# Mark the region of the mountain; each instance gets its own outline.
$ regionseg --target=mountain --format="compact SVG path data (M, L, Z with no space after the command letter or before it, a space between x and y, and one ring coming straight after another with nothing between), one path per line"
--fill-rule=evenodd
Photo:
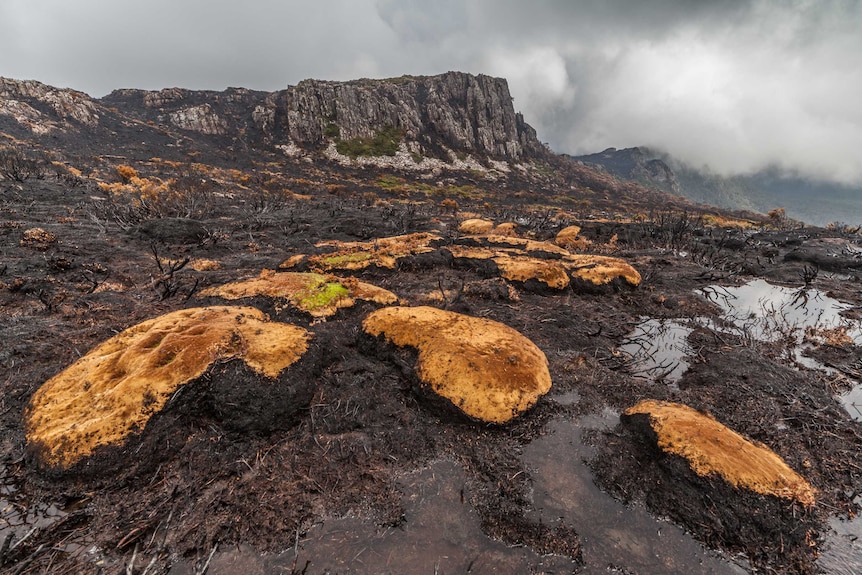
M378 80L363 79L344 82L308 80L273 93L231 87L223 91L198 91L175 88L154 91L119 89L99 100L73 90L55 88L37 82L0 78L0 133L19 145L50 153L54 160L81 166L95 159L116 157L110 162L191 161L239 170L267 164L302 173L324 169L329 177L343 169L383 169L400 171L404 178L426 180L447 175L455 186L477 186L500 200L517 195L521 203L531 198L572 206L583 212L635 214L661 207L692 208L683 199L622 179L551 152L539 140L534 129L515 111L506 79L455 72L433 76L407 76Z
M534 131L514 109L505 79L451 72L439 76L333 82L309 80L270 94L235 87L219 92L171 88L158 91L118 90L101 99L92 99L80 92L53 88L37 82L0 79L0 126L17 137L51 137L63 141L63 136L80 131L92 140L103 137L134 145L134 140L154 140L160 145L166 134L180 140L169 147L182 147L183 136L194 134L230 140L237 145L264 147L299 145L306 147L325 146L329 141L352 142L371 140L387 129L412 152L446 159L449 152L466 152L507 160L521 160L544 152Z
M577 161L604 168L611 174L684 197L694 202L736 210L748 210L765 213L777 208L785 208L788 217L811 224L823 226L834 222L857 226L862 224L862 188L845 186L830 182L815 180L775 168L767 168L751 174L723 176L714 173L705 168L696 168L668 154L643 147L620 149L610 148L599 153L572 157Z

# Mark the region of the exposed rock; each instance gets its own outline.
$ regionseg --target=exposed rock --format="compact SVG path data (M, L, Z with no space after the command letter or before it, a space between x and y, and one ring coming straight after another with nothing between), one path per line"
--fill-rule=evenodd
M230 300L234 300L253 297L258 295L287 300L295 307L317 318L332 317L338 309L352 307L357 299L371 301L383 305L389 305L399 302L397 296L387 290L359 281L354 278L340 278L313 273L281 272L277 273L271 270L265 270L256 278L206 289L200 292L199 297L219 297Z
M862 247L847 240L829 238L825 239L814 239L806 240L803 245L788 252L784 257L784 261L797 261L809 263L823 270L838 272L845 272L849 269L862 269Z
M257 105L252 113L252 119L258 129L267 134L271 133L275 123L276 113L275 105L265 106L267 105Z
M143 99L144 105L149 108L160 108L170 103L178 102L184 100L189 94L188 90L177 88L169 88L154 92L148 92L144 94Z
M186 108L170 113L168 117L173 125L179 128L209 135L222 135L226 133L228 128L227 122L217 115L209 104L203 104L196 106Z
M305 80L284 90L266 93L231 88L223 92L192 91L173 88L154 92L118 89L102 100L105 105L113 106L144 121L166 121L174 126L207 134L219 135L246 132L249 141L289 149L293 146L324 149L336 141L348 142L363 138L371 138L385 130L393 130L401 140L398 154L387 159L406 169L442 169L434 162L422 167L423 161L443 162L442 166L460 162L468 169L509 171L509 161L521 161L546 152L535 132L514 109L506 80L482 75L451 72L436 76L338 82ZM376 164L377 157L354 157L338 155L333 145L327 154L336 161Z
M0 77L0 100L18 100L29 99L48 105L60 120L70 120L89 126L95 126L99 120L96 104L84 93L68 89L57 89L35 81L21 81Z
M20 124L28 129L35 134L40 135L48 134L53 130L59 127L56 123L51 121L40 112L31 106L18 100L10 99L0 100L0 115L10 116Z
M505 423L532 407L540 397L550 390L551 382L547 360L543 352L522 334L503 324L483 318L477 318L429 307L394 307L381 309L369 315L363 323L363 330L373 336L381 336L396 345L416 348L419 352L416 368L418 377L437 394L449 401L468 416L487 422Z
M90 455L100 446L121 445L130 434L141 431L152 416L160 411L180 387L202 376L212 364L232 359L240 359L263 378L275 378L305 353L309 336L303 328L271 321L259 310L247 307L208 307L176 311L129 328L98 346L58 375L45 382L31 399L25 414L25 427L29 446L46 466L66 468Z
M808 507L815 504L816 490L803 478L790 468L782 459L766 446L746 439L709 416L684 405L651 400L645 400L626 410L622 420L629 425L638 425L644 418L656 436L658 445L665 452L685 458L694 472L702 477L717 476L736 488L796 501Z
M187 218L161 218L145 221L135 228L136 232L149 238L163 242L178 243L197 243L204 239L208 233L206 227L199 221Z
M285 91L280 98L280 112L286 115L289 136L293 141L304 144L319 144L327 139L327 130L331 123L338 128L340 138L345 140L373 136L384 127L399 128L406 139L419 142L428 151L438 151L441 143L452 149L469 151L514 160L541 149L535 133L514 110L507 83L504 79L450 72L439 76L423 77L405 77L374 81L330 82L307 80Z

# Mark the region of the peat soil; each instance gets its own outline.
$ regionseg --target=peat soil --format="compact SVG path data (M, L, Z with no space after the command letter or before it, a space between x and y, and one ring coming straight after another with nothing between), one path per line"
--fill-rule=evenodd
M395 292L408 305L433 305L506 323L534 341L548 357L554 387L531 411L508 425L485 425L460 416L421 387L412 371L415 353L377 344L361 334L360 322L374 306L364 302L323 322L264 300L242 302L314 332L315 366L300 373L313 398L286 427L275 414L247 427L230 415L230 403L243 400L223 378L240 386L251 376L218 366L152 420L139 436L105 456L109 464L63 472L42 469L27 449L21 414L39 386L99 343L128 327L172 310L206 304L195 296L201 289L275 269L292 255L316 253L319 240L353 241L429 229L452 238L465 214L427 202L383 201L325 195L249 205L225 196L210 216L192 220L123 212L96 192L45 180L3 185L0 200L0 572L6 573L188 573L246 571L250 573L447 572L673 573L698 571L680 558L668 557L659 566L638 562L634 553L613 554L612 530L587 532L573 495L568 508L549 513L551 494L567 490L565 474L588 461L596 484L577 492L581 497L615 497L622 525L628 509L720 553L729 567L701 572L816 573L824 569L817 561L829 520L856 516L862 492L862 429L838 401L862 366L861 348L845 341L814 342L806 352L838 368L830 373L801 367L792 360L791 337L768 342L711 328L720 323L719 309L697 291L711 286L738 285L757 277L795 287L811 286L851 306L844 314L849 323L862 319L860 237L837 230L813 229L744 231L709 228L685 213L637 223L548 219L525 207L506 210L522 234L546 240L565 225L577 223L595 251L624 258L643 274L641 286L539 290L426 257L420 264L353 272L358 278ZM620 411L645 398L678 401L708 412L724 424L772 448L820 491L814 509L735 491L715 480L694 477L681 462L666 459L631 428L617 424ZM690 335L689 369L673 384L633 373L631 357L618 349L644 318L700 321ZM484 551L463 542L484 539ZM555 466L539 465L556 451ZM444 545L433 538L453 533ZM584 424L604 417L602 426Z

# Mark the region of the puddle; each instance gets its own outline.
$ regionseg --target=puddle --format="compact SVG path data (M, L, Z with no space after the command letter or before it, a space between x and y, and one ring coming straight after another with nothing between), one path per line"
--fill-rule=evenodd
M862 322L840 316L841 312L854 307L831 298L813 288L792 288L773 285L758 278L738 287L711 286L698 292L724 310L724 318L736 328L729 331L745 337L770 342L784 338L789 342L796 342L792 352L794 361L800 366L821 371L829 375L838 375L837 371L804 354L808 346L804 341L805 329L824 330L845 329L848 337L858 346L862 345ZM862 382L848 378L853 385L850 391L837 397L848 413L855 421L862 421ZM728 331L710 321L708 327L717 331Z
M848 521L836 518L830 519L829 526L833 532L828 534L821 548L820 556L817 561L818 566L826 573L833 575L857 575L862 572L862 516Z
M551 397L549 398L561 405L569 406L577 404L580 400L580 394L576 390L572 390L567 392L556 395L549 396Z
M549 433L525 447L524 462L533 477L533 496L536 509L529 518L552 526L562 521L580 534L584 564L582 568L567 556L539 555L527 547L513 547L487 537L482 531L480 519L463 495L467 480L463 469L451 461L441 461L404 477L400 482L406 519L401 527L380 529L369 519L350 517L326 520L310 529L292 548L278 554L262 554L247 546L234 546L215 552L207 570L208 575L268 575L278 573L474 573L583 573L587 575L612 572L663 574L694 573L721 575L742 575L750 572L744 559L736 561L709 551L672 523L653 518L644 508L628 508L597 488L584 461L592 452L581 444L581 431L615 425L619 417L612 411L571 422L559 421L550 424ZM196 566L188 560L173 565L168 575L193 575Z
M856 384L850 391L843 394L838 398L848 413L855 421L862 422L862 384Z
M408 475L400 482L404 493L405 521L401 527L381 530L370 520L352 517L327 520L315 526L291 549L279 554L261 554L246 545L215 553L207 571L207 575L267 575L279 573L472 573L574 573L577 565L571 558L551 555L542 556L525 547L512 547L490 538L483 533L478 516L463 496L466 481L464 471L453 462L443 461ZM180 562L169 571L169 575L193 575L196 567L189 562Z
M734 324L737 329L755 339L763 341L776 341L782 337L793 336L800 342L806 328L831 329L844 326L856 345L862 345L862 325L841 316L840 312L851 309L851 305L842 303L812 288L792 288L773 285L761 279L757 279L737 287L711 286L698 292L723 309L725 319Z
M747 561L720 555L706 549L676 525L653 517L643 508L626 506L600 490L593 482L592 475L584 460L592 456L592 450L580 442L583 430L614 426L619 418L610 412L600 416L587 417L576 422L556 421L549 425L549 433L525 447L524 461L534 478L534 504L537 509L534 519L553 524L561 519L580 534L585 567L583 573L594 574L613 572L649 573L653 575L688 573L711 574L745 574L750 572Z
M9 537L10 550L42 529L49 527L67 515L63 510L53 504L38 503L29 505L18 500L16 487L6 482L7 468L0 464L0 546L4 545Z
M685 358L692 353L687 340L693 329L675 320L647 319L641 321L617 349L631 356L630 371L635 377L645 377L655 381L677 382L687 370L689 365Z

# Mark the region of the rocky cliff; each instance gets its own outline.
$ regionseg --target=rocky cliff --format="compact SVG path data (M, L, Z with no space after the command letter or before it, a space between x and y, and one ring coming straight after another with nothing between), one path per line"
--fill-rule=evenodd
M307 80L281 91L266 93L231 88L223 92L188 91L174 88L153 92L118 90L103 99L103 103L133 114L143 120L203 134L238 134L260 144L320 147L332 142L372 138L384 130L394 129L411 152L445 158L450 151L472 153L499 159L518 160L543 151L534 131L514 109L506 80L482 75L449 72L438 76L422 77L407 76L382 80L360 80L345 82Z
M487 76L452 72L432 77L404 77L382 81L324 82L308 80L279 94L271 102L277 119L282 117L289 137L297 143L318 144L337 129L341 139L368 138L386 126L397 127L408 141L417 143L423 152L440 152L440 146L501 158L516 160L537 151L541 148L534 131L514 109L506 80Z
M34 134L43 135L70 125L95 126L99 120L98 106L87 94L67 89L59 89L31 80L21 81L0 77L0 115L10 118Z
M175 88L152 91L120 89L99 100L77 91L52 87L36 82L0 78L0 127L15 137L47 136L66 138L105 131L112 137L140 142L133 132L149 131L173 138L177 142L202 135L241 145L267 149L286 146L320 150L334 143L370 140L382 133L394 135L402 151L449 160L464 153L498 160L521 161L545 152L534 131L514 109L506 79L451 72L436 76L409 76L380 80L365 79L345 82L306 80L284 90L268 93L232 87L224 91L197 91Z

